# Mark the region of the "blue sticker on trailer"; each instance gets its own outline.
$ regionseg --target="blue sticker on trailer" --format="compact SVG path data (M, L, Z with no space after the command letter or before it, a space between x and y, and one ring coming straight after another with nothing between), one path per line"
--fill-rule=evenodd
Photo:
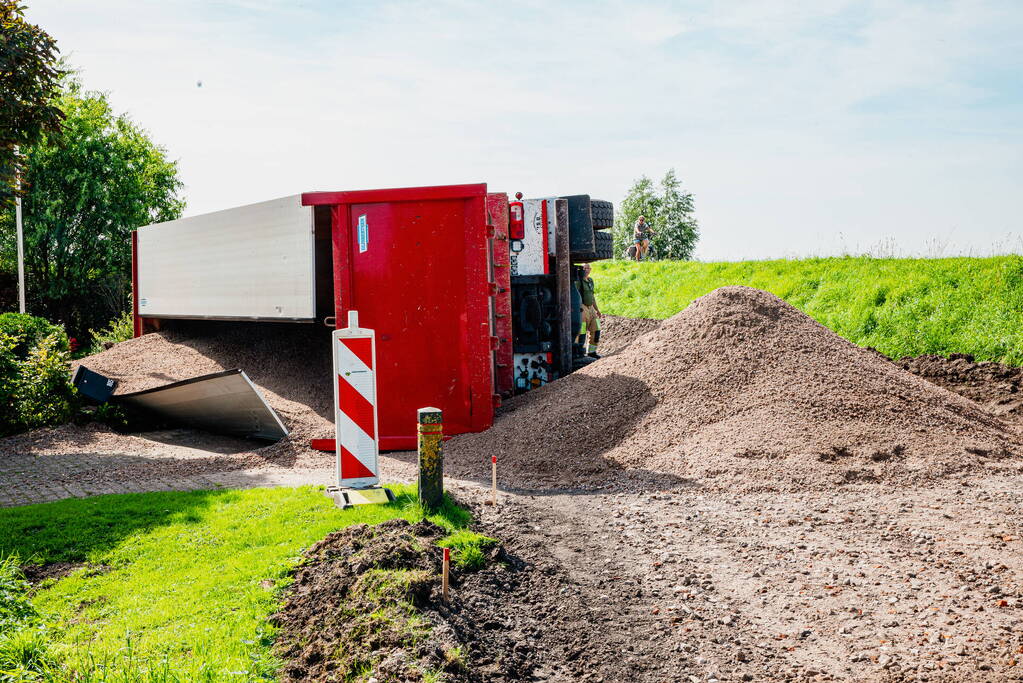
M368 227L367 216L364 214L359 216L358 221L358 228L357 235L358 233L359 252L362 253L368 251Z

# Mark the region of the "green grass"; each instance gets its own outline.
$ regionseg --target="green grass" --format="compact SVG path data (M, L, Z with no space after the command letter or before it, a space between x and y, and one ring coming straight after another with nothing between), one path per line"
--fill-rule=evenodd
M604 313L633 317L669 318L692 301L720 286L745 285L767 290L788 301L843 337L861 346L872 346L892 358L924 354L970 353L978 359L1023 366L1023 258L1016 255L984 258L907 259L859 257L709 263L689 262L667 262L635 263L622 261L593 264L599 299Z
M341 511L316 487L117 495L71 500L0 510L0 556L15 555L32 563L83 562L87 565L36 592L32 603L49 626L50 653L67 669L61 678L77 680L146 681L239 681L271 678L278 663L268 654L273 634L264 619L278 607L290 568L298 561L301 550L332 531L356 523L376 523L398 517L415 521L425 517L409 487L391 486L399 500L389 505L367 505ZM490 541L463 529L471 519L468 512L447 501L437 513L427 517L456 534L450 540L458 557L478 553Z

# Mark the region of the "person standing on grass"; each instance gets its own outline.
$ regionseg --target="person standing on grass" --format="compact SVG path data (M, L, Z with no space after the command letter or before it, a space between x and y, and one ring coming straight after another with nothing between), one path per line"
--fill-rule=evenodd
M589 337L589 343L586 348L588 356L594 358L600 357L597 353L597 347L600 337L600 320L602 316L595 298L595 287L594 282L590 276L591 272L591 265L587 263L582 265L582 276L578 281L582 305L582 327L580 331L579 343L585 345L587 340L587 332Z
M635 261L640 261L644 258L649 248L650 239L655 233L645 221L645 217L641 215L638 218L634 226Z

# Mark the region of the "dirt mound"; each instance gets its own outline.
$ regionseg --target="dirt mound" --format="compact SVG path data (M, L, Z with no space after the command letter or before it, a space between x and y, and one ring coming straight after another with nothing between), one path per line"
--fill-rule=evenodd
M282 629L275 643L275 651L286 663L280 674L283 681L347 680L350 676L370 670L386 680L421 681L425 673L445 668L444 644L435 641L414 618L414 612L428 603L440 572L439 552L434 544L445 534L441 528L426 521L412 526L406 520L395 520L374 526L357 525L332 533L306 551L304 563L296 570L294 584L285 606L270 620Z
M745 287L725 287L709 293L620 352L529 395L529 400L500 418L489 432L458 437L449 444L447 458L454 475L483 477L489 455L497 455L505 473L523 487L566 487L604 484L616 470L655 479L665 485L694 484L744 489L817 487L862 480L929 478L1015 456L1020 438L1013 429L972 402L910 374L870 352L852 345L772 294Z
M452 596L446 604L440 594L441 551L436 544L446 532L430 522L411 523L398 519L373 526L357 525L330 534L305 552L305 560L294 572L295 581L285 604L270 620L282 629L275 642L275 652L285 663L280 675L283 681L323 681L352 680L361 676L382 681L418 681L443 679L452 683L471 683L527 679L536 664L531 652L524 652L519 641L497 626L508 590L520 584L520 574L528 579L544 579L524 570L524 564L498 547L492 549L488 568L466 574L452 565ZM549 582L543 586L547 595L554 592Z
M988 361L975 362L973 356L965 354L953 354L947 357L936 355L926 355L915 357L905 357L896 362L900 367L933 383L960 394L976 402L995 415L1014 422L1023 421L1023 368L1010 366Z

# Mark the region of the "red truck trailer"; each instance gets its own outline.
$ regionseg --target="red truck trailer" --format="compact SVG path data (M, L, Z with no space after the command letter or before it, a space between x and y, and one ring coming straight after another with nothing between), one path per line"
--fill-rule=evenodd
M579 276L577 264L611 257L612 205L581 195L523 200L488 191L485 184L308 193L140 228L133 234L133 279L136 337L178 320L242 320L343 325L349 311L357 309L361 326L376 330L380 448L387 450L415 448L415 410L428 405L443 408L446 434L488 429L501 398L553 381L588 361L574 337L579 329L579 297L571 279Z

